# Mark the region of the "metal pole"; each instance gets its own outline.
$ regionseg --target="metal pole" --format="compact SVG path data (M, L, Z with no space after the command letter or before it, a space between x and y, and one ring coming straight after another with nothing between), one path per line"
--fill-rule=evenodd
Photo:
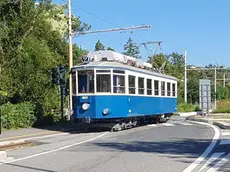
M214 107L216 110L216 68L214 69L215 73L214 76L215 74L214 79L214 93L215 91L214 100Z
M72 46L72 20L71 5L71 0L68 0L68 9L69 25L69 107L72 113L73 108L72 107L72 78L71 69L73 65L73 61Z
M223 79L223 87L225 87L226 77L225 79L225 74L224 72Z
M206 91L207 97L206 95L207 101L207 111L206 112L208 116L209 114L209 89L207 84L206 87Z
M184 62L184 102L187 103L187 52L185 49Z
M95 33L111 32L123 31L128 30L143 29L151 29L151 26L149 25L145 25L141 26L135 26L123 28L116 28L110 29L100 30L92 31L78 32L72 33L73 36L78 35L92 34Z
M2 106L0 106L0 134L2 134L2 123L1 119L2 115Z
M64 120L64 100L63 91L64 87L63 89L63 85L61 82L60 87L60 92L61 96L60 94L61 102L61 119L63 123Z

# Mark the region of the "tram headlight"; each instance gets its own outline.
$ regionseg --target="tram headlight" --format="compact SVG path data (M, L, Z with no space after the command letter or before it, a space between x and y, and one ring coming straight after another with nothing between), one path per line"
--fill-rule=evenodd
M112 111L107 108L103 110L103 114L106 115L110 114L111 112Z
M85 110L89 109L89 105L90 106L88 103L84 103L82 106L82 109Z

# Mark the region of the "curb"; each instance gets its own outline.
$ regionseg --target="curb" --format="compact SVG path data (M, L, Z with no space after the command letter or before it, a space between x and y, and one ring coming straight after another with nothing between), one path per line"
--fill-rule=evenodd
M5 161L7 158L6 151L0 151L0 161Z
M202 111L195 111L193 112L180 112L176 113L180 116L185 117L192 117L198 115L202 115Z
M222 129L230 129L230 124L223 122L219 122L215 121L214 123L213 121L213 125L215 125Z
M199 114L196 112L178 112L178 115L184 117L188 117L193 116Z
M9 146L12 145L23 143L27 140L25 139L20 139L16 140L6 141L0 142L0 147L6 146L9 145Z
M230 124L223 122L214 121L206 119L199 119L198 117L198 119L190 117L187 117L186 120L194 121L208 123L216 126L222 129L230 129Z

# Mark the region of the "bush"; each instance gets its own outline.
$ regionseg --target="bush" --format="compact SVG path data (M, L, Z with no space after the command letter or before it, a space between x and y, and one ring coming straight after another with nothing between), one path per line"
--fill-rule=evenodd
M13 104L9 103L2 106L2 128L9 129L23 128L30 127L33 125L36 119L34 113L35 115L35 107L32 103L28 102L22 102L24 103Z
M55 89L50 89L50 90L45 92L43 96L43 99L40 99L39 102L36 103L36 114L37 120L34 125L35 126L37 127L42 126L51 125L57 122L61 119L60 108L60 99L59 94L57 86Z
M225 99L227 100L221 100L217 101L217 109L226 108L230 107L230 99Z
M226 100L221 100L217 101L217 108L214 112L213 110L213 113L230 113L230 100L228 99Z
M199 111L200 109L198 105L194 105L189 103L179 103L178 106L178 112L190 112Z
M217 109L214 111L212 112L215 113L230 113L230 107L224 107L226 108L221 108Z

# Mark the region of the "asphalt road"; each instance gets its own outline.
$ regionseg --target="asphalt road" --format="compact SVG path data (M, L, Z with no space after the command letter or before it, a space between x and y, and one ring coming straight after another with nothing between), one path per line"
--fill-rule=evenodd
M8 156L14 157L14 159L0 165L0 172L30 172L34 171L47 172L131 172L188 172L191 165L194 167L193 171L203 170L200 172L216 169L212 167L219 163L222 167L215 170L225 171L230 169L230 162L228 156L228 150L230 154L229 144L223 144L228 142L230 135L226 134L219 139L213 150L210 149L207 156L203 154L210 145L215 134L213 128L209 126L197 124L190 124L185 122L183 118L179 118L169 121L165 124L160 124L140 127L113 133L107 132L83 133L73 133L55 137L36 139L37 146L8 151ZM199 163L193 164L200 156ZM221 143L222 139L226 141Z

